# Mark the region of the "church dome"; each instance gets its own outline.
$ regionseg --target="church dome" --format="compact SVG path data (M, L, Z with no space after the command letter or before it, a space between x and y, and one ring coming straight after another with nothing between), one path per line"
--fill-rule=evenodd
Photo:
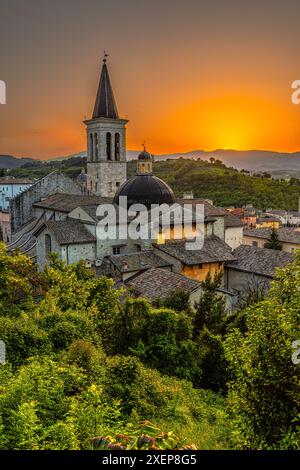
M114 203L118 204L120 196L127 196L127 201L128 207L136 203L144 204L149 210L152 204L173 204L175 201L175 197L171 188L162 180L151 174L142 174L133 177L126 181L118 190L114 198Z

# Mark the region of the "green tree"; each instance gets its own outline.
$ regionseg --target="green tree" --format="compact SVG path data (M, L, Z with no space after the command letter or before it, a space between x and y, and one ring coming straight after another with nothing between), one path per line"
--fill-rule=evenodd
M244 335L239 330L235 329L229 334L225 344L226 354L234 378L230 386L229 403L233 411L235 419L235 430L234 435L240 448L257 449L270 449L299 448L300 444L299 423L300 401L300 367L292 362L292 342L300 337L300 293L299 289L300 281L300 254L298 253L294 262L286 267L278 271L267 299L250 307L245 311L246 331Z
M194 338L198 337L201 330L205 327L217 334L222 333L224 329L226 313L225 312L225 299L217 292L217 288L220 286L223 275L221 271L218 271L213 278L209 272L206 278L202 283L202 292L199 300L195 305L194 328Z
M174 310L177 312L184 312L189 313L190 311L189 298L189 293L181 289L177 289L172 292L162 301L158 303L161 306Z
M279 239L279 235L277 230L274 228L272 228L269 239L265 242L264 247L265 248L277 250L282 250L282 244Z
M198 356L199 358L199 364L202 371L198 385L201 388L208 388L214 391L224 394L227 390L227 383L229 379L228 364L225 358L224 346L223 341L221 336L212 333L205 327L200 333L197 341L199 350Z

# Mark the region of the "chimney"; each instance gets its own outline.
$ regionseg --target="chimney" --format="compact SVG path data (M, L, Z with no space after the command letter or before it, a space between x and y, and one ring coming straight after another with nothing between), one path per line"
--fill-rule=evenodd
M183 199L194 199L193 192L191 191L186 191L188 192L184 192L183 197ZM299 203L300 205L300 202Z

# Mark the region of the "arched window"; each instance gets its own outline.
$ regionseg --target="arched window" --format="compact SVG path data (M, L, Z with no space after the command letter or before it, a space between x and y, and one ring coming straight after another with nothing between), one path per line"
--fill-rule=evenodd
M93 134L90 134L90 158L92 162L93 160L93 151L94 153L93 144Z
M99 134L95 133L95 161L98 161L99 158L98 153L98 135Z
M106 151L107 159L110 160L111 160L111 133L108 132L106 135Z
M45 255L47 259L49 255L50 255L52 251L51 240L51 236L49 234L45 234Z
M120 160L120 135L119 133L115 133L115 160Z

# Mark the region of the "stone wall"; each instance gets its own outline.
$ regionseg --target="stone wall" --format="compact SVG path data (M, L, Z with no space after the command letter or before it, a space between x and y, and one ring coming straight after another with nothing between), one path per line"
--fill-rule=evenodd
M96 254L96 246L95 242L87 243L80 243L64 245L60 246L50 229L46 228L37 236L37 242L36 249L38 270L43 270L48 261L46 257L45 236L49 235L51 239L51 252L59 254L59 258L69 264L75 263L81 260L85 260L94 261Z
M113 197L120 186L126 181L127 177L127 163L123 161L101 161L103 162L91 163L87 163L87 189L94 194L104 197Z
M250 293L255 294L264 292L266 293L268 291L272 278L266 276L260 275L254 273L241 271L237 269L233 269L229 267L225 267L225 289L236 294L236 302L242 301L247 298Z
M82 194L83 191L79 184L75 181L63 174L58 172L53 172L40 180L10 201L11 225L12 232L18 231L22 226L28 222L34 217L34 213L32 205L36 202L48 196L59 192L73 194Z
M225 230L225 243L227 243L232 249L236 249L239 246L243 244L243 227L227 227Z

